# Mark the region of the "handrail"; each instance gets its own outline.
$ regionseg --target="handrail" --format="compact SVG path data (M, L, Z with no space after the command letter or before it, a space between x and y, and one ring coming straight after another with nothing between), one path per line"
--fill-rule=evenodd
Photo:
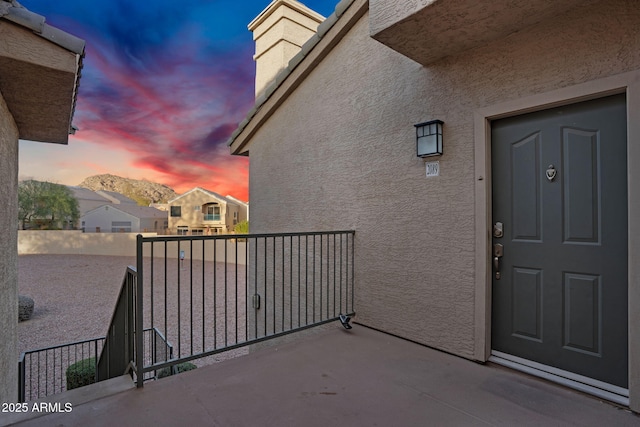
M96 342L93 350L85 353L90 357L97 357L96 382L129 373L139 388L160 369L239 348L338 320L343 321L354 314L355 231L347 230L298 233L235 234L210 236L165 236L151 237L137 236L136 247L137 254L136 267L127 267L117 301L100 354ZM25 355L65 348L94 339L22 353L19 363L19 396L24 402L26 384ZM54 364L53 377L62 376L63 367ZM45 385L49 384L49 361L45 359ZM61 383L54 393L65 389ZM54 355L54 360L66 358ZM143 321L145 311L149 317Z
M66 372L70 365L85 359L99 356L101 350L106 337L95 338L31 350L21 353L18 364L18 397L20 403L66 391ZM157 328L148 328L143 331L145 343L150 350L145 356L146 364L154 364L173 358L173 347ZM154 373L149 373L144 377L145 381L155 378ZM93 378L99 378L95 373Z
M97 364L97 380L100 381L120 376L126 373L131 363L135 360L134 337L135 331L134 324L137 275L135 267L129 266L126 271L123 282L109 327L104 345ZM138 336L143 339L142 333ZM143 331L140 327L137 331Z
M136 321L142 326L142 312L147 317L144 323L158 329L175 344L173 357L147 364L140 358L136 358L137 386L142 387L144 374L180 363L199 359L246 346L338 320L348 325L349 317L354 315L355 230L309 232L181 236L137 236L137 280ZM143 344L136 341L136 355L144 351ZM147 295L142 297L142 288Z
M96 357L99 349L104 341L104 337L89 339L26 351L21 353L18 364L18 400L22 403L32 399L45 397L66 390L65 377L67 370L72 364L91 357Z
M311 236L315 235L318 236L322 235L324 236L340 234L346 234L355 235L355 230L339 230L337 231L324 231L302 232L272 233L232 234L200 235L190 235L192 236L176 235L148 236L138 235L142 240L143 242L160 241L164 242L177 241L186 241L191 240L195 241L202 240L225 240L248 239L280 237L291 237L289 236L298 237Z

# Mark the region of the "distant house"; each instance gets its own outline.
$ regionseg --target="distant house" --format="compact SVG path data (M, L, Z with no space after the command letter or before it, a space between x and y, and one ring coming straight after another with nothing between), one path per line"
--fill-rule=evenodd
M80 216L82 216L88 212L96 208L106 204L114 204L118 205L122 204L137 205L137 202L119 193L107 191L94 191L86 188L74 186L68 186L78 201Z
M163 234L167 227L167 212L150 207L138 206L134 204L125 203L120 205L106 204L91 210L82 215L80 219L82 229L86 232L155 232Z
M225 233L233 230L234 226L239 222L247 219L247 204L202 188L197 187L182 195L168 201L169 214L168 225L170 233L185 235L193 235Z

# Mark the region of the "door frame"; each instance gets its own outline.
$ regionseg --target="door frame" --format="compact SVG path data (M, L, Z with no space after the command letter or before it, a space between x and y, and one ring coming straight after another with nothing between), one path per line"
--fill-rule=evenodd
M634 265L633 259L640 259L640 221L633 222L631 218L640 218L640 142L640 120L632 120L640 116L640 69L540 94L530 96L480 108L474 111L475 185L475 307L474 320L475 326L474 355L477 360L487 361L491 352L491 293L492 281L491 258L491 217L492 195L491 170L491 121L520 114L533 112L626 92L627 114L628 220L628 289L629 405L632 410L640 411L640 310L633 310L640 307L640 265Z

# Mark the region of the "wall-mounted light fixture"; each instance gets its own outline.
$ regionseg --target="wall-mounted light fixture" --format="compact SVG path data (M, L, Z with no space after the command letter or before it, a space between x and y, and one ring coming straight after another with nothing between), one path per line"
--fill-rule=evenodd
M442 155L443 151L443 135L442 131L443 121L439 120L434 120L423 123L416 124L416 134L417 156L422 158L426 157Z

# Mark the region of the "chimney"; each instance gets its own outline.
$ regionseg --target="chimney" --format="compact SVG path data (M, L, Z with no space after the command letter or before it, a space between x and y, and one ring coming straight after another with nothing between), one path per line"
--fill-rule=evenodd
M316 33L318 25L323 22L325 18L296 0L274 0L247 26L252 33L256 48L254 58L256 65L255 93L257 97L276 76L301 49L302 45Z

